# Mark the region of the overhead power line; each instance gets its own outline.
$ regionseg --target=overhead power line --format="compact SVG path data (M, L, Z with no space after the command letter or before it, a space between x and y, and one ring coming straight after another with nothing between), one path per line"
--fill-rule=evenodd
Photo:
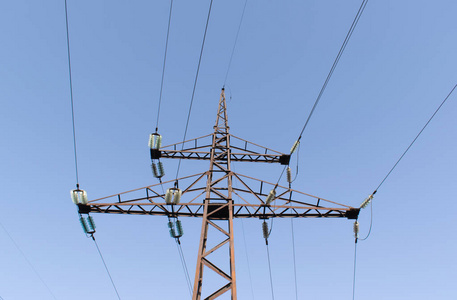
M192 296L192 285L189 274L183 251L179 239L175 239L178 251L182 265L184 274L186 279L186 284L187 282L188 290L191 298Z
M54 294L44 280L22 250L21 249L12 236L2 223L0 221L0 226L9 238L18 251L22 256L32 270L42 283L52 297L57 300L56 296ZM1 296L0 299L2 299Z
M355 298L356 279L356 272L357 254L357 239L356 239L354 251L354 260L353 271L354 269L353 276L353 292L352 299L354 300Z
M233 57L237 43L241 27L245 13L247 2L249 1L245 0L245 2L240 20L234 43L230 57L229 62L226 73L223 86L225 87L228 76L230 69Z
M432 115L427 122L416 136L414 139L407 148L397 161L384 178L378 186L373 193L374 195L377 191L383 184L393 171L406 154L419 137L428 125L438 112L457 87L457 84L456 84L442 102Z
M94 236L92 233L91 237L93 240L96 246L98 252L102 261L106 271L109 277L116 294L119 300L121 300L121 299L115 284L113 280L109 270L107 266L103 256L97 242L96 241Z
M266 243L267 255L269 271L270 285L272 298L273 300L275 299L274 295L273 282L272 273L270 257L269 247L268 243Z
M193 104L195 92L197 84L199 72L201 64L203 53L206 38L211 12L213 1L214 0L211 0L210 3L208 11L207 17L204 34L201 47L197 69L195 78L193 88L188 114L184 133L182 143L182 151L184 148L184 142L186 138L190 119ZM178 165L176 175L176 180L178 177L181 164L181 158L178 163Z
M296 151L300 144L300 141L305 130L319 102L329 82L348 43L361 17L368 2L368 0L363 0L355 17L339 51L330 70L322 87L307 118L298 138L294 144L290 151L290 156ZM282 171L278 179L277 184L278 184L282 177L287 167L286 165ZM298 165L297 167L297 175L298 173Z
M65 0L65 9L66 31L67 48L69 79L71 108L72 120L73 135L74 153L75 168L76 182L76 186L78 190L79 188L79 182L78 167L77 152L77 148L75 128L75 115L74 111L73 90L72 78L71 63L70 47L69 32L68 11L67 4L67 0Z
M393 171L406 154L416 141L435 116L455 90L457 86L457 83L451 90L438 107L432 115L407 148L393 166L374 191L370 197L365 200L364 203L369 203L366 201L369 201L371 208L371 214L369 230L367 234L364 238L360 238L356 235L354 255L354 265L353 286L353 299L355 299L356 275L357 250L357 240L366 240L370 235L372 230L373 220L373 205L371 200L373 196L383 184Z
M313 106L303 127L301 131L299 136L298 141L300 141L301 137L309 122L322 96L330 80L347 45L355 29L364 10L369 0L363 0L355 17L348 32L342 45L328 74L326 79L317 97Z
M173 0L170 0L170 5L168 23L167 31L165 48L164 53L163 64L161 81L158 108L157 114L156 129L155 128L156 134L158 130L160 113L162 96L163 90L164 77L166 65L167 52L168 46L170 28L172 13L173 4Z
M291 226L292 244L293 256L294 274L295 292L296 300L298 300L298 292L297 275L296 260L295 241L294 226L293 222L293 218L291 218Z
M73 91L72 78L71 63L69 31L68 13L68 9L67 0L65 0L65 9L66 31L68 63L69 74L70 94L71 107L72 119L73 134L74 150L75 163L76 181L76 187L79 192L79 180L78 169L77 150L76 135L75 130L75 115L74 110ZM95 244L99 254L107 272L118 298L121 299L119 295L116 287L106 264L102 254L93 234L90 234Z

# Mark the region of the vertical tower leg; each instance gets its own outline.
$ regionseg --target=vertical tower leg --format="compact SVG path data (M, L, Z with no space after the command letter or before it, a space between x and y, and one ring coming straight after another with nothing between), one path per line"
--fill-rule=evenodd
M198 253L197 265L196 270L194 284L193 295L192 300L201 300L201 294L203 277L204 265L202 259L206 251L206 245L208 230L207 214L208 212L208 201L205 200L204 212L202 220L202 225L200 243Z
M231 300L236 300L237 299L236 294L237 296L236 289L236 283L235 262L234 241L233 219L233 201L230 201L229 204L229 221L228 219L229 225L230 245L229 244L230 258L230 269L232 281L231 290L232 288L232 295Z
M200 242L193 293L192 300L200 300L202 291L204 267L208 267L218 275L228 281L225 285L221 287L205 298L205 300L215 299L230 290L231 292L231 299L236 300L235 257L234 253L233 208L233 203L231 200L226 203L210 204L208 200L205 200L205 209L202 224L201 238ZM230 275L225 272L213 262L212 262L208 256L219 249L228 243L229 251L229 257ZM207 251L208 228L211 227L222 233L225 237L222 241L212 248ZM228 230L226 230L214 222L217 220L219 222L226 222ZM221 214L228 214L227 218L220 219Z

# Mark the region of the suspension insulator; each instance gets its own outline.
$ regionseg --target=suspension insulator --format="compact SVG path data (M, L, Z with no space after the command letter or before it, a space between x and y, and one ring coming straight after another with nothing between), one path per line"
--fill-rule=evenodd
M152 162L151 166L152 168L153 176L157 178L160 178L164 176L165 175L163 165L161 162L158 162L157 166L155 162Z
M70 191L72 200L74 204L78 205L79 204L87 204L88 202L87 194L86 191L78 189L74 190L72 190Z
M89 215L87 218L87 222L89 226L89 229L94 232L95 232L96 226L94 221L92 217Z
M181 237L183 234L183 228L180 220L177 220L176 223L176 229L178 237Z
M168 188L165 197L165 202L168 204L179 204L181 198L182 192L179 188Z
M263 237L266 239L270 238L269 237L269 230L267 222L264 220L263 224L262 222L262 227Z
M295 142L290 151L290 154L294 153L297 149L300 144L300 141L299 140L295 141Z
M287 181L290 183L292 183L292 173L290 167L288 167L287 170Z
M176 238L180 238L183 234L183 229L180 220L176 220L174 224L172 221L170 221L168 222L169 232L171 237Z
M163 177L165 175L164 168L162 162L159 161L158 164L158 169L160 177Z
M182 192L180 189L176 189L175 193L174 191L173 203L175 204L179 204L181 198Z
M148 146L149 144L150 149L154 149L159 150L161 146L162 138L162 137L160 134L156 133L151 133L149 137L149 141Z
M358 238L359 234L359 225L358 221L355 221L354 225L353 226L354 234L355 238Z
M81 216L80 217L80 222L83 229L86 234L89 233L89 229L85 219Z
M269 204L274 200L276 196L276 192L275 189L272 189L267 197L266 202L267 205L271 205Z
M176 236L173 223L172 221L169 221L168 224L170 236L174 238Z
M152 170L153 174L154 177L159 178L159 176L156 164L153 162L151 165Z
M362 202L362 205L361 203L360 208L366 208L367 205L371 202L373 198L373 194L369 196Z
M170 235L172 238L176 238L176 234L174 228L170 228L169 233L170 231Z
M166 204L171 204L172 202L173 195L171 191L169 190L171 189L167 189L165 196L165 200Z

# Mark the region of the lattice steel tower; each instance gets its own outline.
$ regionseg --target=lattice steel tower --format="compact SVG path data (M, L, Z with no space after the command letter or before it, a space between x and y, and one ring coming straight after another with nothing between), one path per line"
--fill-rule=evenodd
M283 218L287 217L298 218L317 217L357 219L359 209L337 203L291 189L290 185L286 187L233 172L231 168L231 162L256 162L289 164L290 156L250 142L230 134L229 130L224 89L222 89L213 133L205 136L172 145L161 147L159 143L151 147L151 158L156 162L164 158L206 160L210 162L209 170L204 172L114 195L90 201L85 204L78 204L80 214L99 213L154 215L166 216L172 221L170 227L175 236L179 236L181 229L175 226L179 217L202 217L201 233L192 299L201 300L204 280L204 270L208 268L214 271L217 277L221 277L225 283L207 291L205 286L204 299L214 299L230 291L232 300L237 299L234 247L234 237L233 222L234 218L252 218L267 219L277 217ZM222 241L217 240L215 246L207 249L208 231L211 227L222 234ZM213 258L216 252L227 260L223 263L216 262ZM164 194L160 185L170 187ZM228 247L228 256L222 251ZM233 201L236 195L237 202Z

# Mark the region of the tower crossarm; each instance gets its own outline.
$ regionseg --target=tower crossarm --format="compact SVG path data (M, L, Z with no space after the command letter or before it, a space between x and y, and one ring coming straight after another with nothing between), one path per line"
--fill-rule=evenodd
M233 204L233 218L256 218L265 219L278 217L283 218L291 217L296 218L344 218L353 219L357 218L359 209L344 205L285 187L239 174L233 173L233 178L236 183L237 188L233 188L234 197ZM207 172L178 179L182 193L182 203L174 204L165 204L165 193L160 184L153 185L93 200L86 205L80 204L79 209L81 213L104 213L142 215L154 215L188 217L203 217L205 201L209 201L209 219L227 219L228 207L226 202L220 202L209 199L205 200L205 181ZM264 202L272 187L276 189L276 198L268 205ZM224 194L227 190L216 185L212 187L212 192L216 194ZM163 187L171 186L175 181L163 182Z
M255 162L278 163L286 166L289 162L291 156L256 144L229 134L227 134L222 137L230 140L231 147L230 160L232 161L241 162ZM201 160L211 160L212 137L217 133L212 134L178 143L165 146L159 150L151 149L151 159L166 158L188 159ZM217 158L220 160L227 160L227 156L222 156Z

